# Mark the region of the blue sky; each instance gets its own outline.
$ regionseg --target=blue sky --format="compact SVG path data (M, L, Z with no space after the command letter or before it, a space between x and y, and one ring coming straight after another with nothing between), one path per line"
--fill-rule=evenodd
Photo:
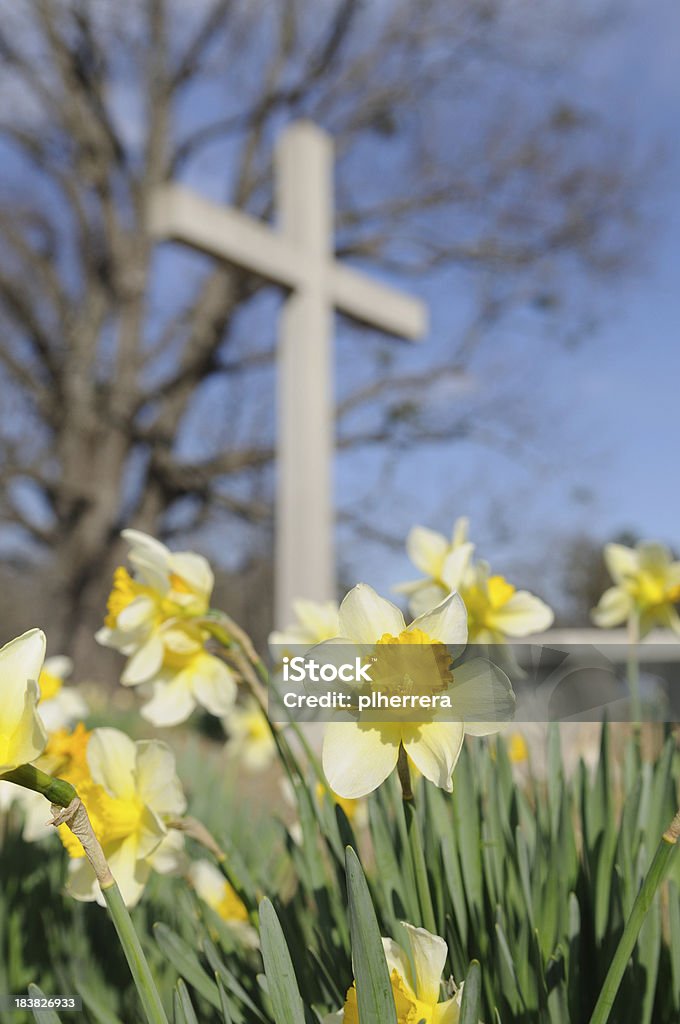
M456 515L471 514L479 553L521 582L530 584L559 603L559 582L564 566L564 539L581 532L605 540L625 528L680 548L680 487L677 456L680 371L680 188L680 7L664 0L648 3L633 1L625 17L593 41L583 55L579 88L610 116L616 117L650 168L643 185L641 230L632 235L635 248L625 275L593 279L583 297L596 316L595 330L572 346L558 347L533 338L528 371L522 363L523 400L534 407L536 435L528 446L508 455L475 443L457 444L448 451L437 448L408 460L384 506L378 502L382 524L390 533L402 532L408 520L445 530ZM343 547L348 576L366 578L383 589L411 573L405 558ZM472 385L481 399L493 396L497 371L511 379L518 354L527 343L526 320L508 325L494 347L494 373L473 375ZM441 295L433 303L433 337L447 315ZM356 465L340 466L340 483L356 474Z

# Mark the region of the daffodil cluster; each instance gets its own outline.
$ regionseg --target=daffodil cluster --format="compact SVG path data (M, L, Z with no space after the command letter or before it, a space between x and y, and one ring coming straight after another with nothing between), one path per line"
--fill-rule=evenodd
M515 639L542 632L550 627L554 617L551 609L538 597L525 590L518 590L501 575L492 574L487 562L473 560L475 546L468 539L468 519L460 518L455 523L451 538L422 526L416 526L408 533L407 551L412 562L424 574L421 579L397 585L396 590L407 595L411 612L416 615L425 611L451 592L459 592L467 609L469 641L475 643L500 643L509 638Z
M627 622L631 623L642 638L655 626L667 627L680 635L680 616L676 607L680 602L680 560L674 560L668 549L657 542L642 541L633 548L615 543L606 544L604 551L605 564L615 584L604 592L592 614L593 620L598 627L610 628Z
M210 635L203 621L209 608L214 582L212 570L204 557L192 552L173 552L157 540L136 530L124 530L122 536L130 545L129 561L133 571L120 566L115 572L105 625L97 634L97 640L103 645L117 649L128 658L121 679L122 684L128 686L142 685L151 692L151 699L142 708L141 714L155 726L171 726L185 721L199 704L216 716L224 716L233 707L237 690L234 674L228 665L205 647Z

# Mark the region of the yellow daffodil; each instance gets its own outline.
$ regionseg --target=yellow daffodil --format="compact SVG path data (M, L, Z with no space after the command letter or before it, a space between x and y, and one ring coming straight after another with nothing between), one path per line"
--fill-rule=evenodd
M498 643L508 638L519 638L545 630L552 624L553 614L550 608L536 596L524 590L518 590L500 575L490 575L487 562L472 562L474 547L467 539L468 519L457 519L450 542L444 535L417 525L410 531L407 541L407 551L414 565L426 575L424 579L400 585L395 589L409 596L409 606L412 614L420 614L453 590L459 593L467 608L469 642Z
M676 606L680 601L680 561L674 561L667 548L656 542L640 542L633 548L614 543L606 544L604 551L605 562L615 585L604 592L592 614L593 620L598 627L610 628L635 619L639 622L639 633L642 638L656 625L668 627L680 634L680 618Z
M76 787L88 775L86 751L90 735L81 721L72 732L65 728L54 731L48 735L47 744L41 756L34 761L38 768L50 775L64 779ZM6 809L11 803L19 806L23 814L22 838L27 842L40 841L55 834L54 829L49 822L45 798L39 793L8 783L0 783L0 807Z
M153 856L169 834L165 821L184 812L185 798L175 772L175 757L165 744L155 741L135 742L119 730L102 727L74 741L71 764L64 774L75 786L88 812L94 831L100 841L114 877L128 907L138 902L153 866ZM76 899L104 903L103 898L93 871L78 840L65 825L59 827L60 837L72 860L69 865L69 890Z
M338 635L338 604L334 601L320 602L309 600L296 600L293 605L296 621L283 630L272 632L269 637L269 643L274 661L280 661L284 654L303 654L313 646L318 643Z
M454 996L441 1002L439 998L442 975L449 950L444 939L425 930L402 922L408 941L408 949L404 949L392 939L382 939L387 962L396 1012L397 1024L458 1024L463 986L452 986L455 991ZM343 1010L326 1018L324 1024L360 1024L356 988L353 984L347 993Z
M356 828L364 828L368 822L368 810L365 800L345 798L336 793L328 786L319 781L315 788L315 795L318 802L327 801L341 808L349 822Z
M525 590L518 590L500 575L490 575L488 564L481 561L467 568L460 591L468 613L469 641L473 643L502 643L508 638L516 639L544 631L550 627L554 619L553 611L538 597Z
M467 518L462 517L456 520L450 540L443 534L421 526L412 527L408 535L406 545L407 552L415 567L424 574L425 578L397 585L394 590L409 596L409 607L412 615L418 615L437 604L450 592L459 590L465 572L474 552L474 546L467 538L469 522Z
M37 710L39 695L38 681L44 660L46 641L42 631L34 629L8 643L0 649L0 776L22 765L33 761L42 753L47 741L45 729Z
M230 710L236 697L235 675L224 662L205 649L209 634L200 624L200 619L208 610L214 582L213 574L206 559L191 552L173 552L153 538L134 530L124 530L122 536L131 546L129 557L134 575L121 566L114 573L114 586L108 601L108 613L105 625L97 634L97 642L118 650L129 658L120 680L126 686L145 684L152 687L152 698L142 709L142 715L157 726L170 726L185 721L199 704L213 714L221 717Z
M258 938L255 929L250 925L247 909L238 895L219 869L209 861L202 859L192 862L187 872L190 881L200 899L211 908L244 944L252 947L258 945Z
M48 733L68 728L87 715L89 709L84 699L74 688L64 685L73 668L71 659L61 656L54 656L46 659L38 681L40 690L39 713Z
M243 705L235 707L223 721L224 727L228 734L227 750L231 757L236 758L249 770L255 772L262 772L270 765L276 754L276 745L268 721L257 701L251 698Z
M509 759L512 764L520 764L527 761L529 756L528 746L525 738L520 732L513 732L507 740L507 750Z
M148 678L131 677L128 669L120 681L127 685L136 685L141 682L152 683L152 699L141 708L141 715L158 727L177 725L186 720L199 704L215 716L222 717L231 711L237 694L236 676L223 660L204 649L208 633L194 625L171 620L157 632L162 651L162 662Z
M358 799L376 789L396 767L401 747L425 778L449 792L452 788L452 776L466 731L479 735L494 732L514 713L514 695L506 675L484 659L473 659L450 672L451 657L446 645L465 645L467 631L465 606L458 594L451 594L432 610L417 617L407 628L401 611L365 584L359 584L345 597L339 612L340 636L315 648L319 652L338 650L337 645L368 647L373 663L381 667L381 679L394 677L398 687L402 680L412 687L412 673L430 675L417 684L430 692L445 686L454 710L443 715L435 714L426 721L410 721L399 716L384 722L385 712L358 713L354 720L330 722L323 740L322 764L331 789L343 798ZM400 674L399 660L412 649L422 652L419 665L412 655L407 664L408 677Z

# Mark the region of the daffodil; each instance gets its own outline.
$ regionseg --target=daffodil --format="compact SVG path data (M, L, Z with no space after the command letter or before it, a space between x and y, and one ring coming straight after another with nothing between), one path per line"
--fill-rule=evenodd
M642 638L656 625L668 627L680 634L680 618L676 606L680 601L680 561L674 561L667 548L656 542L640 542L633 548L614 543L606 544L604 551L605 562L615 585L604 592L592 614L593 620L598 627L610 628L635 619L639 622L639 634Z
M415 566L424 574L424 578L397 585L394 590L409 596L409 607L413 615L420 614L437 604L450 592L459 590L465 572L474 552L474 545L468 539L469 519L462 517L455 522L450 539L443 534L421 526L415 526L409 532L406 543L407 554Z
M507 751L509 760L513 764L520 764L526 762L529 756L528 746L525 738L522 733L514 732L509 737L507 741Z
M232 886L217 867L209 861L201 859L192 862L187 872L190 881L200 899L215 912L234 934L246 945L252 947L258 945L257 931L250 925L247 908Z
M268 721L259 704L251 697L244 705L235 707L223 721L224 727L228 734L227 749L231 757L236 758L250 771L261 772L270 765L276 754L276 744Z
M395 1004L397 1024L458 1024L462 997L463 986L450 985L454 992L452 997L439 1002L441 980L449 949L444 939L425 930L402 922L408 942L407 950L391 939L382 939ZM360 1024L356 988L353 984L347 993L343 1010L326 1018L324 1024Z
M152 699L141 708L141 715L157 727L176 725L186 720L199 704L215 716L222 717L232 709L237 693L236 677L231 668L220 658L205 649L208 633L196 625L170 620L157 632L162 654L160 664L149 674L131 674L130 664L121 680L125 685L152 684Z
M0 649L0 777L18 767L33 761L42 753L47 741L45 729L37 710L39 695L38 681L44 660L46 641L42 631L34 629L8 643Z
M44 751L34 762L39 769L52 776L62 778L77 787L88 774L86 752L90 734L86 729L83 723L79 722L73 730L59 729L49 734ZM40 841L54 835L54 830L48 820L46 800L40 793L11 784L0 782L0 806L8 807L11 803L17 805L23 813L22 838L27 842Z
M420 526L413 527L407 538L407 551L414 565L425 574L425 578L400 585L395 589L409 596L409 606L412 614L420 614L452 591L458 591L468 611L468 636L470 642L487 643L499 643L508 638L518 638L546 630L553 622L553 612L542 600L525 590L518 590L500 575L491 575L486 561L473 562L474 545L467 538L468 520L461 518L454 525L451 541L439 533Z
M476 643L502 643L508 638L516 639L544 631L550 627L554 619L553 611L538 597L525 590L518 590L501 575L490 575L488 563L480 561L466 570L460 591L468 613L469 641Z
M134 574L123 567L116 569L105 625L96 635L101 644L117 649L129 658L120 680L126 686L143 685L153 693L151 699L142 709L142 715L157 727L176 725L186 720L199 704L218 717L226 714L233 705L237 691L234 673L224 662L206 649L209 633L201 624L201 618L208 610L214 582L213 574L206 559L192 552L173 552L153 538L134 530L124 530L122 536L131 546L129 558Z
M318 643L338 635L338 604L334 601L320 602L300 599L294 602L293 609L297 620L281 631L273 631L269 637L269 644L275 661L280 661L284 655L303 654L313 646Z
M72 763L65 775L75 786L87 810L95 833L100 842L114 877L128 907L138 902L153 866L153 858L168 835L167 821L185 811L185 798L175 772L175 757L166 745L157 741L134 741L117 729L99 728L81 738L79 749L73 751ZM68 889L76 899L104 903L103 896L80 842L66 826L61 825L58 832L70 856Z
M73 671L73 665L71 659L61 656L54 656L46 659L38 681L40 690L39 713L48 733L68 728L87 715L88 707L82 696L72 687L64 684Z
M354 720L330 722L324 736L322 758L324 769L330 788L342 798L357 799L376 789L396 767L401 747L425 778L449 792L452 788L452 777L466 731L479 735L496 731L514 712L514 695L506 675L482 658L473 659L450 672L451 655L446 645L464 646L467 633L465 606L458 594L451 594L432 610L419 616L407 627L401 611L366 584L359 584L345 597L339 612L340 636L315 648L320 653L337 649L337 644L367 649L382 681L394 679L399 687L402 677L411 687L414 675L425 675L415 685L428 692L445 688L452 703L453 711L435 712L428 720L415 722L396 715L384 722L385 712L358 713ZM406 665L408 676L403 676L402 664Z

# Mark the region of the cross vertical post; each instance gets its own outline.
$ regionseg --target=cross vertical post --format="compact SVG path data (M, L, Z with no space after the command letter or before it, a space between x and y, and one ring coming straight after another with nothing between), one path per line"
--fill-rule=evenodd
M427 328L427 311L424 304L336 260L333 241L333 145L330 136L309 121L295 122L284 130L275 153L277 221L275 228L239 210L210 202L177 183L167 183L154 189L148 215L149 232L157 241L174 240L253 273L287 291L278 337L277 420L277 471L275 589L276 625L282 629L289 622L295 598L323 600L336 596L332 476L335 423L333 384L333 320L335 308L356 321L394 336L417 341Z
M278 347L277 425L277 507L275 573L275 616L278 624L291 620L293 602L298 596L322 601L335 597L333 489L334 409L333 380L333 303L328 293L327 268L333 254L333 148L330 138L309 121L295 123L282 134L276 153L279 225L282 236L290 241L308 260L307 273L303 284L287 296L280 324Z

